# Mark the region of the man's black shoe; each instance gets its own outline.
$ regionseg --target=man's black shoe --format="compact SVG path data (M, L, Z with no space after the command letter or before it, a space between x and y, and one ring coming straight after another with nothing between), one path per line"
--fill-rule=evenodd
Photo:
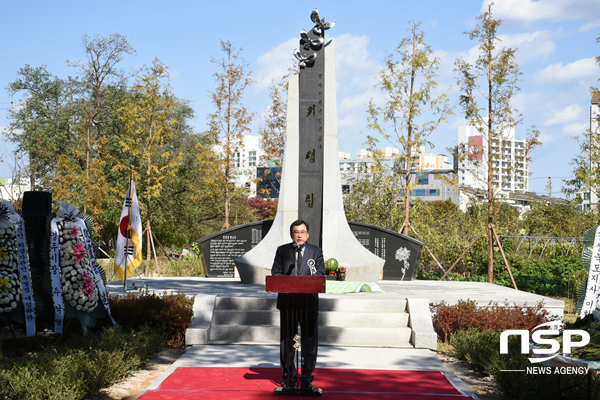
M302 383L302 388L305 389L311 389L313 388L312 383L308 382L304 383Z

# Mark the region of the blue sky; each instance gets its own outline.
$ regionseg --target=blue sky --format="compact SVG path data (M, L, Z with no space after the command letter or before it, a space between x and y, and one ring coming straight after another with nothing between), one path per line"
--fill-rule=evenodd
M219 40L230 40L235 47L243 48L242 55L250 66L256 83L246 94L247 107L258 114L252 129L255 135L262 122L260 118L269 104L268 87L272 79L280 79L291 60L291 53L297 47L300 29L312 28L309 16L312 9L318 6L321 17L338 22L327 34L336 41L338 128L340 150L352 152L353 158L367 136L365 104L373 96L376 100L380 94L373 86L383 59L406 36L410 20L420 22L428 43L441 61L438 81L441 88L450 89L450 96L455 102L458 94L453 66L458 56L474 61L477 44L462 33L475 27L477 16L487 7L488 1L330 1L322 1L313 4L284 1L213 1L209 2L161 1L38 1L2 2L3 19L0 28L0 128L8 125L7 108L20 98L10 98L4 88L16 78L17 70L27 64L38 66L45 64L50 72L63 78L77 72L66 66L65 60L84 58L81 42L82 34L108 36L114 32L126 36L138 55L124 59L123 68L135 70L149 64L156 57L169 66L174 94L190 101L196 115L193 125L199 133L206 128L206 115L212 110L207 91L214 89L213 74L216 70L210 59L221 57ZM600 85L600 69L593 57L600 55L600 0L497 0L494 9L494 17L503 20L500 32L504 45L518 48L517 59L523 73L520 92L513 103L523 116L523 124L516 129L518 139L525 137L526 129L535 124L542 133L543 145L532 153L530 190L544 194L548 177L552 177L555 196L563 178L572 176L571 160L580 150L574 138L589 128L589 85ZM465 119L457 106L456 115L429 138L436 146L427 152L444 153L457 141L457 128ZM11 145L0 141L0 153L6 161L0 164L0 176L6 175Z

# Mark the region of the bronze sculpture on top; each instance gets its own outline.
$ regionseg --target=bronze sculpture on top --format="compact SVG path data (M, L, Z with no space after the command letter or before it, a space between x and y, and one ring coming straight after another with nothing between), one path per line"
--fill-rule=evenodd
M273 256L277 248L288 240L287 229L293 221L300 219L310 221L311 231L309 243L322 247L325 259L332 257L348 265L346 280L361 281L379 281L385 261L368 250L357 240L346 219L342 196L337 133L337 116L335 70L335 52L333 40L325 43L325 31L335 24L319 18L316 8L311 14L311 21L316 25L307 32L302 29L299 49L293 52L299 63L300 71L288 84L288 110L286 130L287 136L282 171L282 178L277 215L267 234L254 248L234 261L242 282L264 284L266 276L270 275Z

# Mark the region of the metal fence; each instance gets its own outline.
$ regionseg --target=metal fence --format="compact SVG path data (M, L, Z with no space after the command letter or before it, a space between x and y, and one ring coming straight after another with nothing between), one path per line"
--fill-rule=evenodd
M583 241L581 237L550 237L528 236L504 236L500 235L499 238L505 245L507 240L511 241L515 249L514 253L528 253L529 257L539 256L539 258L543 257L545 252L548 255L551 250L553 256L557 254L564 255L568 255L582 250Z

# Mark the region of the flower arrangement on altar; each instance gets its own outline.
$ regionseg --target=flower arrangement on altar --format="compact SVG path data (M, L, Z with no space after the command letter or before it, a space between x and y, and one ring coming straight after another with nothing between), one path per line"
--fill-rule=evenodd
M75 221L67 216L63 218L58 218L57 223L59 238L59 252L60 280L62 287L62 291L63 299L71 305L75 310L90 313L98 306L99 293L96 284L91 277L95 276L92 271L89 257L86 250L83 236Z

